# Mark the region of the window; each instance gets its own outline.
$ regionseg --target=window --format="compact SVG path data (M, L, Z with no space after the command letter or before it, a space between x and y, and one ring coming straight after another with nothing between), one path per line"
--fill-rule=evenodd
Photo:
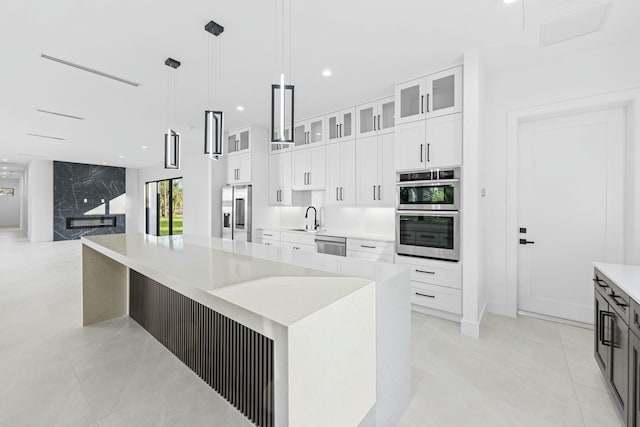
M183 183L182 178L170 179L145 183L146 233L159 236L176 235L182 234L183 226Z
M14 188L0 188L0 196L14 196Z

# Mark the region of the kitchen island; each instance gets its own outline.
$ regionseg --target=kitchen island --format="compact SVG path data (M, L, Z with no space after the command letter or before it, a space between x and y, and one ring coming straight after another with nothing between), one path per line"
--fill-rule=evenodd
M128 314L257 426L317 426L336 425L355 426L393 426L406 407L409 396L409 344L408 273L393 267L364 262L352 262L328 255L304 254L304 263L295 253L251 244L204 237L152 237L138 234L89 237L83 239L83 321L85 325ZM379 296L381 288L387 294L381 307ZM390 339L402 344L392 347ZM387 317L381 325L380 315Z

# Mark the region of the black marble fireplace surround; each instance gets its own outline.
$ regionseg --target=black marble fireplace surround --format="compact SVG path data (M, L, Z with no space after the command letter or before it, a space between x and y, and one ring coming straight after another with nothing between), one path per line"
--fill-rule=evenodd
M83 236L105 234L124 233L126 229L123 199L118 197L126 194L126 177L125 168L112 167L55 161L53 166L54 178L54 241L78 239ZM99 218L102 217L115 217L116 227L104 227L68 228L68 218Z

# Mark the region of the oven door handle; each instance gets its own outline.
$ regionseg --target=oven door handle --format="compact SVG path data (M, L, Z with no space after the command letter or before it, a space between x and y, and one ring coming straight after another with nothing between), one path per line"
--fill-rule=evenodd
M458 215L460 211L454 210L456 211L449 211L441 210L437 211L419 210L397 210L396 212L397 216L409 215L410 216L447 216Z
M430 181L432 180L410 181L401 181L396 183L397 187L401 187L430 186L440 186L454 183L458 183L460 180L456 178L453 179L439 180Z

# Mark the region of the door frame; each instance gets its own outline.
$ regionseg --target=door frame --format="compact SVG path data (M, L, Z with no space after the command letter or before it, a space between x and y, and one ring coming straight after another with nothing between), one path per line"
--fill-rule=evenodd
M633 200L625 202L631 204L625 208L625 223L627 219L627 207L633 207L634 217L640 206L640 184L638 180L640 173L640 152L635 152L634 148L637 141L640 137L640 88L633 89L558 102L514 111L507 113L506 199L506 223L507 227L506 238L506 301L504 305L494 303L491 311L500 314L512 317L516 317L518 309L518 201L518 161L519 129L521 123L566 115L598 111L621 107L626 108L626 139L624 143L625 151L625 157L633 162L633 175L625 174L625 185L630 188L633 195ZM640 229L633 224L631 235L635 246L640 243ZM627 255L627 242L625 241L625 258Z
M145 183L145 200L146 198L146 186L152 183L156 183L158 184L163 181L169 181L169 204L170 208L169 223L169 236L173 236L173 181L177 180L181 180L184 178L181 176L176 177L147 181ZM155 228L156 226L156 232L155 236L160 236L160 217L158 213L160 210L160 194L156 191L156 210L157 214ZM145 201L145 234L149 234L149 220L148 209Z

